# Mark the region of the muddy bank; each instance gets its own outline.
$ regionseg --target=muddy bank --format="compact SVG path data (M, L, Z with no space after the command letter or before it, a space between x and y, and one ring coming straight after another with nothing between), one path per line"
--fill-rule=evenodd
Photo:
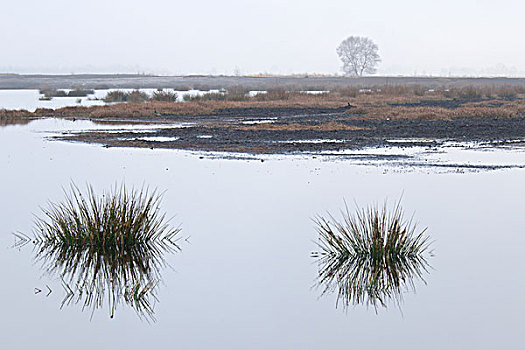
M351 113L348 107L334 108L290 108L258 108L226 109L214 114L197 116L171 116L163 120L170 123L170 127L141 131L128 131L109 132L101 130L60 135L58 139L102 144L108 147L137 147L183 149L187 150L235 152L254 154L275 154L331 152L369 147L394 145L404 147L421 146L438 147L445 141L453 141L466 142L470 141L483 142L493 146L500 145L510 140L525 139L525 117L497 118L458 117L447 120L431 120L404 118L373 118Z

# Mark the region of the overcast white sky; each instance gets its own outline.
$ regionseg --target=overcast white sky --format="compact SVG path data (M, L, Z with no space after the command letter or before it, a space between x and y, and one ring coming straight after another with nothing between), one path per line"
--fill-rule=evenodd
M161 0L44 0L5 0L0 7L0 72L34 73L143 72L162 74L232 74L237 67L242 74L266 72L283 74L296 73L340 73L341 66L335 50L340 41L351 35L367 36L377 43L382 60L377 73L393 75L489 75L493 74L525 76L525 19L525 2L516 0L451 0L433 1L415 0L381 1L321 0L262 1L236 0L165 1Z

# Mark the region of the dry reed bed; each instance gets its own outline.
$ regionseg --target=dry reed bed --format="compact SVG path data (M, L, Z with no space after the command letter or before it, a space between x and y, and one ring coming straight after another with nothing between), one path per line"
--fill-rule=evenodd
M278 89L271 90L267 93L249 97L241 92L232 93L228 101L228 94L222 96L223 100L216 100L203 98L180 103L164 101L151 101L143 103L122 103L100 106L84 107L80 106L61 108L56 110L46 109L38 109L34 112L5 110L0 110L0 122L5 124L7 120L30 118L53 117L107 119L158 119L169 116L188 116L211 115L225 109L260 108L338 108L348 106L348 113L350 117L389 118L409 118L433 120L445 120L457 117L520 117L525 115L525 91L520 87L484 87L478 88L470 87L436 91L419 87L401 86L388 86L362 90L354 88L336 90L316 95ZM422 102L435 101L433 105L418 105ZM451 101L457 105L453 108L447 107Z
M452 109L440 107L416 106L376 106L360 107L351 112L373 118L379 118L383 119L390 118L402 118L432 120L448 120L459 117L503 118L512 117L521 117L525 116L525 101L518 103L510 103L497 107L489 107L481 105L467 105Z

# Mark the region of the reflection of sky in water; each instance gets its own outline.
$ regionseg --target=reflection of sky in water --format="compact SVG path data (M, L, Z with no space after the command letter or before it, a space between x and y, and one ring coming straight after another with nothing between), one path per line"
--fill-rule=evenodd
M104 101L88 100L90 97L66 97L54 98L48 101L42 101L38 99L42 96L38 90L0 90L0 109L24 109L32 112L38 108L50 108L55 109L70 106L84 106L103 105ZM76 102L80 99L81 103Z
M104 148L100 146L50 141L35 131L73 128L73 122L42 120L26 125L0 128L0 216L2 220L0 270L3 286L0 290L2 346L8 349L37 347L63 349L73 346L77 349L110 348L160 348L172 343L183 349L223 348L232 349L338 349L352 345L360 348L449 349L472 348L476 349L517 348L521 341L525 287L523 251L525 236L523 169L463 173L409 172L397 173L386 163L358 167L344 160L329 162L320 157L265 157L266 161L201 159L191 152L165 150ZM175 269L163 272L165 287L159 289L156 317L158 322L149 326L138 320L133 310L124 308L111 320L104 314L95 314L92 323L75 308L57 309L63 295L55 291L46 298L46 282L54 291L61 290L61 281L45 281L30 263L31 251L8 249L13 243L11 232L30 232L33 216L42 204L62 198L62 187L72 181L79 184L91 183L95 188L108 188L118 182L139 186L144 184L164 189L163 210L177 214L175 219L192 238L183 252L165 258ZM417 294L406 294L402 314L394 308L376 314L364 308L356 308L344 313L334 308L335 296L319 298L319 291L311 288L318 271L309 254L315 247L316 234L310 218L318 213L339 211L343 197L349 202L372 203L399 197L402 192L405 210L427 226L437 255L432 260L432 271L426 287L416 284ZM519 152L502 153L518 164L523 158ZM34 294L34 287L42 288L44 293ZM486 151L473 151L473 155L485 155Z
M434 167L439 171L439 166L443 166L446 171L455 170L454 165L458 165L457 169L466 170L470 167L474 170L478 167L492 166L496 167L520 167L525 165L525 149L521 146L509 148L497 147L487 147L484 143L464 142L452 142L444 141L441 146L437 147L418 146L408 147L400 147L396 145L396 142L392 142L392 146L384 147L369 147L357 150L345 150L337 152L329 151L320 153L333 157L335 159L339 158L350 159L355 158L357 163L361 164L374 165L387 162L391 166L398 166L408 169L412 169ZM367 157L362 161L358 160L364 156L373 156L372 159ZM373 160L374 156L377 160Z

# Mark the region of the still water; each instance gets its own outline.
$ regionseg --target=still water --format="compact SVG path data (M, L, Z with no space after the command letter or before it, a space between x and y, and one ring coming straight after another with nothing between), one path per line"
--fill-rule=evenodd
M471 349L520 348L525 308L524 245L525 170L517 168L472 172L420 170L415 166L402 172L394 163L359 164L353 161L306 157L266 157L262 159L223 159L185 151L110 148L48 140L46 136L64 131L100 128L96 124L49 119L0 128L0 200L2 229L0 235L0 273L3 279L0 293L2 349L44 348L65 349L90 349L95 348L136 349L176 347L186 349L339 349L344 348ZM60 278L49 274L36 262L32 243L16 249L13 232L32 233L34 220L49 203L64 200L64 190L72 182L82 186L89 184L99 193L120 184L137 187L148 186L164 192L161 207L174 227L180 228L178 245L180 249L163 257L168 265L158 271L163 277L155 295L154 310L156 322L148 322L138 316L134 309L120 303L112 319L109 309L85 310L77 303L61 306L67 293ZM402 196L403 208L431 238L433 254L426 259L431 267L422 280L414 279L414 289L403 294L401 302L376 308L359 304L336 308L337 291L321 296L323 289L318 287L319 263L312 253L319 250L314 217L330 212L337 218L346 201L350 210L387 200L394 202ZM523 165L523 154L500 149L506 164ZM470 162L488 153L471 151Z

